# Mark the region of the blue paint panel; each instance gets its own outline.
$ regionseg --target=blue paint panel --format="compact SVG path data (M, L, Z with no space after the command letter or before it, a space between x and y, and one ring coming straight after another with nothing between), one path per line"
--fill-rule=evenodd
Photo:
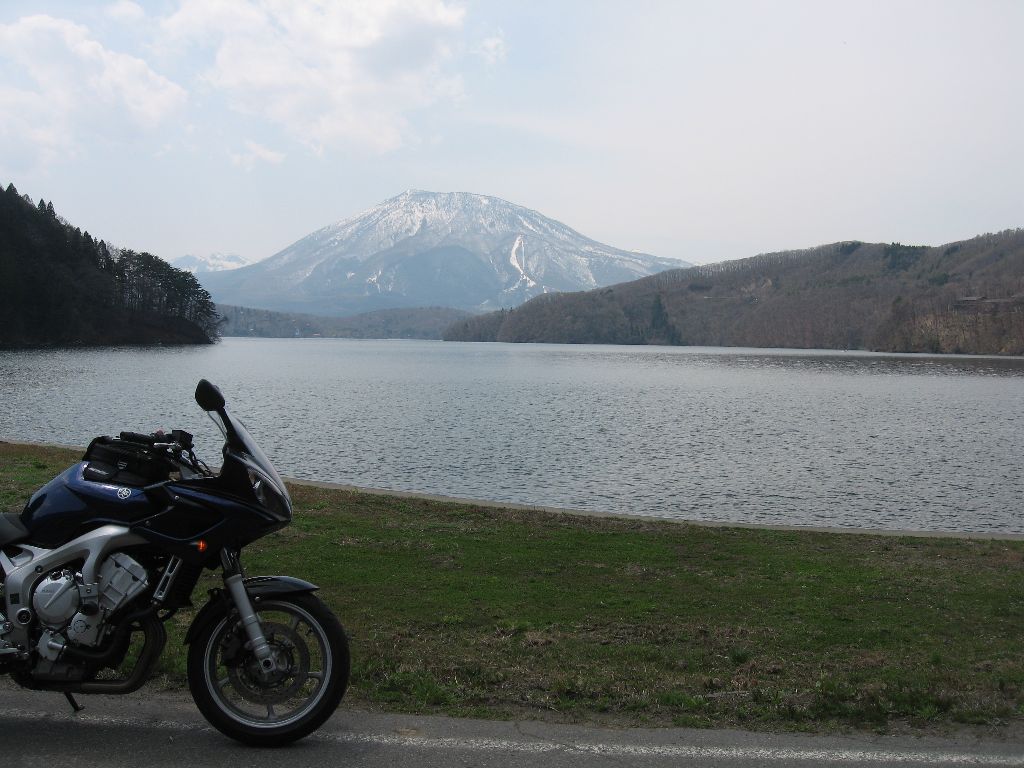
M128 524L153 514L154 508L143 489L84 480L83 473L86 463L80 462L64 471L33 494L21 516L21 521L29 530L31 543L45 547L55 547L91 529L108 524Z

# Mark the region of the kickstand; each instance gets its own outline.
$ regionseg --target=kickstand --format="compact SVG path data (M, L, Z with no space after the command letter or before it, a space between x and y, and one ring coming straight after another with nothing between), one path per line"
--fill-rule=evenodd
M64 694L68 702L71 706L75 713L82 711L85 707L77 702L72 693L65 691Z

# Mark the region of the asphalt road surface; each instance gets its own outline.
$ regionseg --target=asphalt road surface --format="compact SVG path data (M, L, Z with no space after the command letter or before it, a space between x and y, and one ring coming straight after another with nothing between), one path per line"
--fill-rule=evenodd
M4 684L0 685L0 764L3 768L51 766L66 768L81 766L188 766L192 768L239 766L290 768L348 766L374 768L445 766L506 768L635 766L639 767L686 766L800 766L902 766L1024 766L1024 741L1005 738L955 740L911 737L779 735L684 729L605 729L531 722L499 722L359 713L342 708L315 735L282 749L251 749L227 739L207 725L186 695L140 692L127 697L79 696L86 709L74 715L62 695L21 691Z

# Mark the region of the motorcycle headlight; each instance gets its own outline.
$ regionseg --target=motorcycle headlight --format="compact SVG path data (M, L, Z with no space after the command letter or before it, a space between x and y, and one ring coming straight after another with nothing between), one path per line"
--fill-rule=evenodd
M276 517L290 518L291 513L290 505L278 490L270 478L252 467L247 467L248 478L255 496L259 503Z

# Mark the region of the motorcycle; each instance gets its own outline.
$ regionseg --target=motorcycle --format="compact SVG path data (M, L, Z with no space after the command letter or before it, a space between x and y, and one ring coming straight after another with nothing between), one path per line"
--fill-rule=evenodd
M21 513L0 513L0 671L25 688L63 692L74 710L81 709L73 694L126 694L136 691L152 676L167 639L164 623L187 606L203 569L222 570L223 587L213 589L187 629L187 681L191 695L204 717L225 735L248 744L272 746L291 742L314 732L335 710L347 689L350 667L348 641L339 620L315 595L316 585L290 576L246 576L239 557L244 546L289 524L293 508L284 482L240 421L229 414L221 390L204 379L197 386L194 399L218 426L224 438L222 467L217 474L195 456L192 435L182 430L148 435L129 432L93 440L83 459L34 493Z

